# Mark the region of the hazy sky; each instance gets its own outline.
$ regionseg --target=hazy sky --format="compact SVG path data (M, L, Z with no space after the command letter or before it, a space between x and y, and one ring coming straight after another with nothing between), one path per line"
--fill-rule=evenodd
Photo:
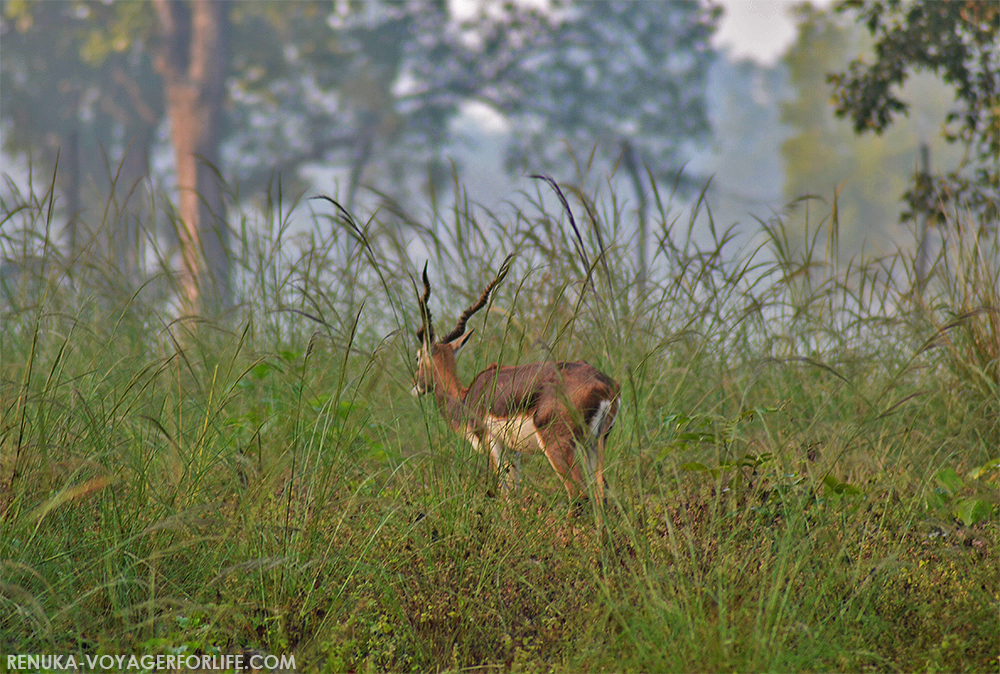
M716 0L726 10L713 43L718 47L729 46L735 58L751 57L763 63L773 64L794 40L795 30L789 11L794 4L801 4L802 0ZM815 6L827 6L831 4L831 0L812 0Z
M729 46L736 59L751 57L764 64L773 65L794 39L795 31L789 11L793 5L800 4L806 0L711 0L723 6L725 11L718 31L715 36L714 43L716 47ZM452 10L460 17L472 17L478 6L476 0L450 0ZM549 5L548 0L519 0L519 4L545 7ZM828 7L833 0L810 0L814 6ZM636 0L654 2L662 0Z

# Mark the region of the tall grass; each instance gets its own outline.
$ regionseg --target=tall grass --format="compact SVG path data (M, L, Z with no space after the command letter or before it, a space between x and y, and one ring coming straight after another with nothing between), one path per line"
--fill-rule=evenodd
M296 654L299 667L311 671L495 669L523 671L996 670L1000 575L997 562L1000 462L1000 244L996 234L956 215L930 281L918 288L907 251L851 261L838 260L836 222L807 223L807 234L778 216L747 231L717 228L703 197L686 213L657 191L650 270L641 281L632 263L631 224L610 186L596 196L562 185L573 220L541 181L512 218L496 216L466 204L420 219L388 204L369 219L346 215L323 201L289 201L276 189L260 216L240 215L234 254L240 307L216 323L170 313L176 286L165 251L155 274L115 287L105 265L60 256L51 191L16 195L3 204L0 357L0 653L228 653L250 648ZM517 257L460 366L465 379L491 362L584 358L622 382L623 409L607 450L610 503L602 523L573 510L545 460L528 459L522 491L509 500L489 498L487 462L448 430L431 403L409 397L416 309L411 277L430 258L436 315L446 322L478 295L508 252ZM311 218L312 229L293 234L292 213Z

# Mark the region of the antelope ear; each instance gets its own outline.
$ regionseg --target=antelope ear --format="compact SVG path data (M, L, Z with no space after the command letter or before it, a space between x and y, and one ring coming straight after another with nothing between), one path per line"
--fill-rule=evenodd
M464 334L448 343L448 344L452 349L456 357L474 331L474 328L470 329Z

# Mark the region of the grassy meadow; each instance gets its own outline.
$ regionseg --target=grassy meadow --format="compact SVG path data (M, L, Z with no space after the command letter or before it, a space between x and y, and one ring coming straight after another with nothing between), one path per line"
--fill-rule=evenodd
M19 195L3 204L0 249L8 262L0 287L0 653L292 653L301 671L693 672L736 671L997 671L1000 667L1000 241L959 213L948 224L950 243L922 288L915 280L913 255L905 251L844 261L837 254L836 208L813 201L806 238L783 219L694 226L695 215L709 216L704 200L684 211L663 191L652 199L650 272L642 279L634 266L634 215L606 184L598 195L562 186L576 217L572 222L543 182L516 216L500 218L466 206L418 217L387 205L368 220L349 222L324 201L269 199L266 219L244 214L235 231L237 309L218 319L177 316L178 277L159 250L160 268L141 280L122 277L94 251L71 260L54 246L52 191ZM477 331L459 361L463 381L490 364L584 358L620 382L622 408L606 454L610 495L601 526L592 507L574 508L544 456L525 457L522 490L508 499L494 497L486 459L449 430L431 399L410 396L418 318L413 279L428 259L437 328L445 332L490 281L507 253L517 253L508 278L470 325ZM306 232L291 232L291 213L313 223ZM110 226L120 214L112 203L98 225Z

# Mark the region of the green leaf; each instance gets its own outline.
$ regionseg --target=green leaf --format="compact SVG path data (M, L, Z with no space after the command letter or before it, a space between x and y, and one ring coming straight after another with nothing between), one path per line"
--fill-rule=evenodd
M957 509L957 514L960 520L967 526L973 525L990 518L993 514L993 506L988 502L982 499L977 499L969 498L960 502Z
M860 489L848 483L842 482L832 475L827 475L823 481L825 486L824 490L828 496L833 495L839 496L852 495L858 495L862 493Z
M358 406L349 401L342 401L338 405L336 412L337 416L342 420L346 420L353 410L354 411Z
M745 467L755 468L769 462L773 459L773 454L769 452L766 452L758 455L752 454L748 454L744 456L740 464Z
M265 361L255 365L249 370L252 377L259 380L265 378L274 367L269 363Z
M935 476L935 480L939 486L945 490L949 496L953 496L963 488L964 482L954 469L950 468L939 470Z
M694 432L686 432L677 434L677 439L684 442L695 443L701 442L710 443L714 442L716 434L708 432L696 431Z
M708 474L716 478L720 473L719 469L714 469L697 462L689 462L680 466L681 470L692 472L698 472Z
M926 500L928 508L935 509L940 509L946 506L949 500L942 494L937 491L933 491L927 495Z
M994 472L1000 471L1000 458L996 458L988 461L978 468L971 471L968 475L968 479L981 479Z
M297 361L302 354L302 350L281 349L278 354L282 359L288 362L293 362Z

